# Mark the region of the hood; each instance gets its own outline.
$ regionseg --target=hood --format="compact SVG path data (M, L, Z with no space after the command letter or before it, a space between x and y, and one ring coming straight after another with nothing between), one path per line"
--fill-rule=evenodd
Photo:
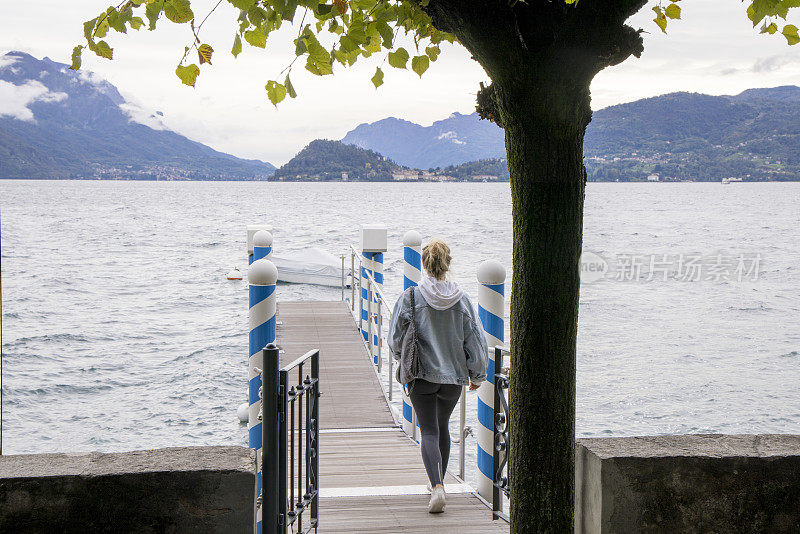
M437 310L445 310L451 307L461 299L463 292L454 282L437 280L432 277L424 277L419 285L420 292L429 305Z

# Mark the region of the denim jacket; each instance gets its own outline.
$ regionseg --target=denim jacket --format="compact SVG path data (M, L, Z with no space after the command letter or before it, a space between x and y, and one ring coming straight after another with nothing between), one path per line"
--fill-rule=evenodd
M410 291L415 291L415 320L417 328L420 353L420 373L417 377L434 383L467 385L471 381L476 384L485 380L488 361L488 345L482 330L477 323L475 311L471 302L465 294L450 309L438 310L430 306L417 287L406 289L398 300L394 308L387 338L388 345L395 359L399 360L403 337L406 332L411 319L410 300Z

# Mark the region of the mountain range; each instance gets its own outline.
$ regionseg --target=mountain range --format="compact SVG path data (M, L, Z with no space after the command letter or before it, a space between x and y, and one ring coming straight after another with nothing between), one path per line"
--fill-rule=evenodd
M10 52L0 57L0 178L118 178L153 179L264 179L274 173L275 167L263 161L241 159L212 149L168 129L159 113L149 114L124 99L114 86L87 71L72 71L65 65L46 58L40 60L22 52Z
M596 111L586 131L584 152L589 180L643 180L654 173L664 180L719 180L726 177L737 177L747 180L795 180L800 178L800 87L786 86L766 89L751 89L734 96L715 96L684 92L668 94L609 107ZM500 128L474 114L456 114L426 127L396 118L389 118L355 127L341 141L378 152L402 165L426 169L461 164L480 159L505 158L504 133Z
M276 169L267 162L237 158L191 140L167 128L160 113L150 114L123 98L114 86L87 71L74 71L45 57L42 61L19 51L0 56L0 178L262 179L270 178ZM675 180L711 181L733 176L745 180L796 180L800 178L800 87L750 89L736 95L722 96L678 92L596 110L585 136L584 153L588 179L600 181ZM455 114L426 126L391 117L355 127L337 144L316 141L304 149L276 175L281 179L342 179L345 172L350 180L417 179L507 179L503 131L491 122L480 120L477 114Z

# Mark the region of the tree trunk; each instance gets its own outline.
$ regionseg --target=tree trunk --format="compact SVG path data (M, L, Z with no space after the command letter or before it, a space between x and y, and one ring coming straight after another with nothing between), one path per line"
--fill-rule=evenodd
M588 85L568 88L556 85L557 76L543 76L540 71L530 87L516 79L513 88L501 87L496 90L505 133L511 184L513 219L513 276L511 298L511 380L509 397L511 402L509 479L513 492L510 504L512 533L548 532L561 534L573 532L574 504L574 473L576 345L585 176L583 161L583 136L591 116Z
M492 120L505 129L508 167L511 179L513 222L513 273L511 297L511 351L509 480L511 487L511 532L569 534L574 530L574 477L576 349L584 193L586 175L583 163L583 137L591 116L589 86L594 76L604 68L641 54L643 47L642 35L624 22L645 5L646 0L517 1L513 0L418 0L437 28L454 33L491 78L493 84L478 91L477 110L482 118Z

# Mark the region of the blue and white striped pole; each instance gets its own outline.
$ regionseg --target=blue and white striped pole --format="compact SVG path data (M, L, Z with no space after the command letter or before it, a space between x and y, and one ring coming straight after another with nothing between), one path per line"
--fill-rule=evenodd
M253 256L254 252L254 245L253 240L256 233L262 230L266 231L272 235L273 230L272 226L268 225L264 223L255 223L253 224L248 224L246 228L248 257L248 264L252 264L254 260Z
M274 343L276 339L276 296L277 268L269 259L262 258L253 261L248 270L249 294L249 353L248 390L249 408L248 415L249 447L256 450L256 478L255 499L259 496L262 486L261 462L262 446L262 422L258 420L261 409L261 399L259 393L262 384L260 371L263 367L262 349L269 343ZM256 532L261 533L261 507L256 505Z
M418 285L421 279L421 250L422 238L419 232L412 230L405 233L403 238L404 252L404 271L403 286L404 290ZM415 435L414 429L415 419L410 399L406 393L405 388L401 388L402 398L402 423L404 432L411 436Z
M506 271L502 264L494 260L488 260L480 264L477 273L479 283L478 296L478 313L489 347L487 379L478 389L478 424L477 440L478 448L477 452L478 474L477 488L480 495L489 502L492 498L493 488L494 421L494 381L495 367L493 347L504 344L504 291Z
M272 246L273 238L271 233L265 230L260 230L253 235L253 250L251 263L259 259L265 258L269 259L272 253Z
M363 306L361 327L363 339L367 342L370 330L373 336L372 345L372 351L373 363L377 366L379 356L378 347L381 342L379 338L377 325L381 323L381 318L376 316L373 311L373 318L368 318L369 314L368 309L377 310L377 294L373 291L372 298L373 305L370 308L368 288L367 271L371 274L377 286L382 290L383 284L383 252L377 252L363 251L362 270L361 274L362 280L362 294ZM369 319L372 319L372 328L370 329Z

